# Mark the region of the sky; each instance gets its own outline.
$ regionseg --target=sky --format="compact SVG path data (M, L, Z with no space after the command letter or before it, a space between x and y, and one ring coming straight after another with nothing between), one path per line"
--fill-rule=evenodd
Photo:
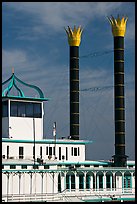
M115 137L114 128L114 82L113 37L110 24L107 17L114 16L116 19L119 13L120 17L128 17L125 39L125 99L126 133L125 140L126 146L125 153L128 157L128 160L135 160L135 3L133 2L2 2L2 82L11 76L13 67L16 76L25 82L31 84L38 86L43 92L45 97L51 99L47 102L44 102L45 106L44 110L45 114L44 121L44 138L53 138L52 134L53 124L55 121L57 125L57 138L65 137L69 137L69 48L67 36L65 29L69 26L73 29L74 25L83 27L83 32L81 38L81 43L79 47L79 65L80 87L80 139L94 141L86 146L86 159L91 160L110 160L115 153L114 144ZM32 96L32 89L25 89L24 93L28 96Z

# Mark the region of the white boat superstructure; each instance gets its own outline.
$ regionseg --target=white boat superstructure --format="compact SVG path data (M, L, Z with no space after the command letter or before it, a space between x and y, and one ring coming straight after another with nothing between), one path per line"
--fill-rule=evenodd
M71 80L71 99L70 103L71 111L71 118L70 129L72 134L68 137L64 138L57 138L56 133L56 123L53 124L53 139L44 139L43 127L44 121L44 102L50 99L45 98L43 93L39 87L26 83L18 78L12 70L12 76L1 84L4 86L7 84L2 93L2 202L8 202L81 202L128 201L135 201L135 161L125 160L128 158L124 153L125 148L124 139L124 132L120 131L121 125L125 123L124 119L116 119L117 129L116 135L121 135L116 138L116 150L117 154L114 156L114 160L97 160L99 161L86 160L86 146L93 141L79 140L79 100L78 57L78 47L80 43L80 37L82 32L81 28L74 27L74 32L69 28L67 32L70 45L71 57L70 62ZM39 97L26 96L19 85L20 83L36 91L38 96ZM116 111L121 111L117 115L123 118L124 108L118 107L117 106ZM117 95L117 99L122 98L122 105L124 95L120 96ZM12 93L13 87L17 91L16 95ZM116 91L119 93L123 92L123 88L122 91ZM122 78L120 74L119 81ZM78 40L74 39L78 36ZM121 40L121 36L117 41ZM121 63L120 59L117 63ZM123 131L124 129L124 125L122 125Z

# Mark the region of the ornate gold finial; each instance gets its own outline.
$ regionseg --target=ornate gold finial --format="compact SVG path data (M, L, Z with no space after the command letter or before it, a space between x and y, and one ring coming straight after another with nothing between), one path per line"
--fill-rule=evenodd
M12 74L14 74L14 67L12 67Z
M68 42L70 46L79 46L81 41L81 35L83 30L80 25L76 30L76 26L74 26L74 31L72 31L72 30L68 25L68 30L65 29L66 32L68 36Z
M109 21L112 27L112 32L114 37L119 36L125 37L123 36L125 36L126 28L126 23L128 19L126 16L126 18L122 17L121 21L118 14L118 18L116 19L115 20L113 16L110 17L112 18L108 18Z

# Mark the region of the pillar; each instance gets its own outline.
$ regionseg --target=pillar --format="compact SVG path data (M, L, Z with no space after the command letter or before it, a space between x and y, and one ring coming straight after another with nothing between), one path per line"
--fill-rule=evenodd
M106 172L104 172L103 175L103 190L106 190Z

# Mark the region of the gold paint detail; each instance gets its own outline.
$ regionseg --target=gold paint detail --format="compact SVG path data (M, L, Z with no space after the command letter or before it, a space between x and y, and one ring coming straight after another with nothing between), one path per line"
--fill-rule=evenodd
M125 144L115 144L115 146L125 146Z
M124 96L115 96L115 98L124 98Z
M125 108L115 108L115 110L125 110Z
M71 72L73 70L78 71L80 69L76 68L70 68Z
M124 74L124 72L116 72L113 74Z
M71 124L71 126L79 126L79 124Z
M125 132L115 132L115 134L125 134Z
M71 56L70 59L79 59L79 57L77 57Z
M115 63L120 62L124 63L124 60L114 60L114 62L117 62Z
M127 17L122 17L122 19L120 19L119 14L116 20L112 15L111 18L107 17L112 27L112 32L114 37L119 36L124 37L125 36L126 28L126 23L128 19Z
M125 120L116 120L114 121L118 123L119 122L123 122L124 124Z
M116 50L120 51L118 50L123 51L125 50L122 48L115 48L114 51L118 51Z
M70 91L76 93L76 92L80 92L76 90L72 90L74 91Z
M71 103L75 104L73 103L79 104L79 102L71 102L73 101L69 102Z
M115 87L120 86L124 87L124 84L116 84Z
M71 79L72 83L74 81L75 82L79 82L79 80L77 79Z
M75 25L74 27L74 30L72 30L68 25L68 31L66 28L65 30L68 36L68 42L70 46L79 46L81 41L81 35L83 31L83 30L80 25L77 29Z
M73 115L79 115L79 113L71 113L71 115L75 114Z

